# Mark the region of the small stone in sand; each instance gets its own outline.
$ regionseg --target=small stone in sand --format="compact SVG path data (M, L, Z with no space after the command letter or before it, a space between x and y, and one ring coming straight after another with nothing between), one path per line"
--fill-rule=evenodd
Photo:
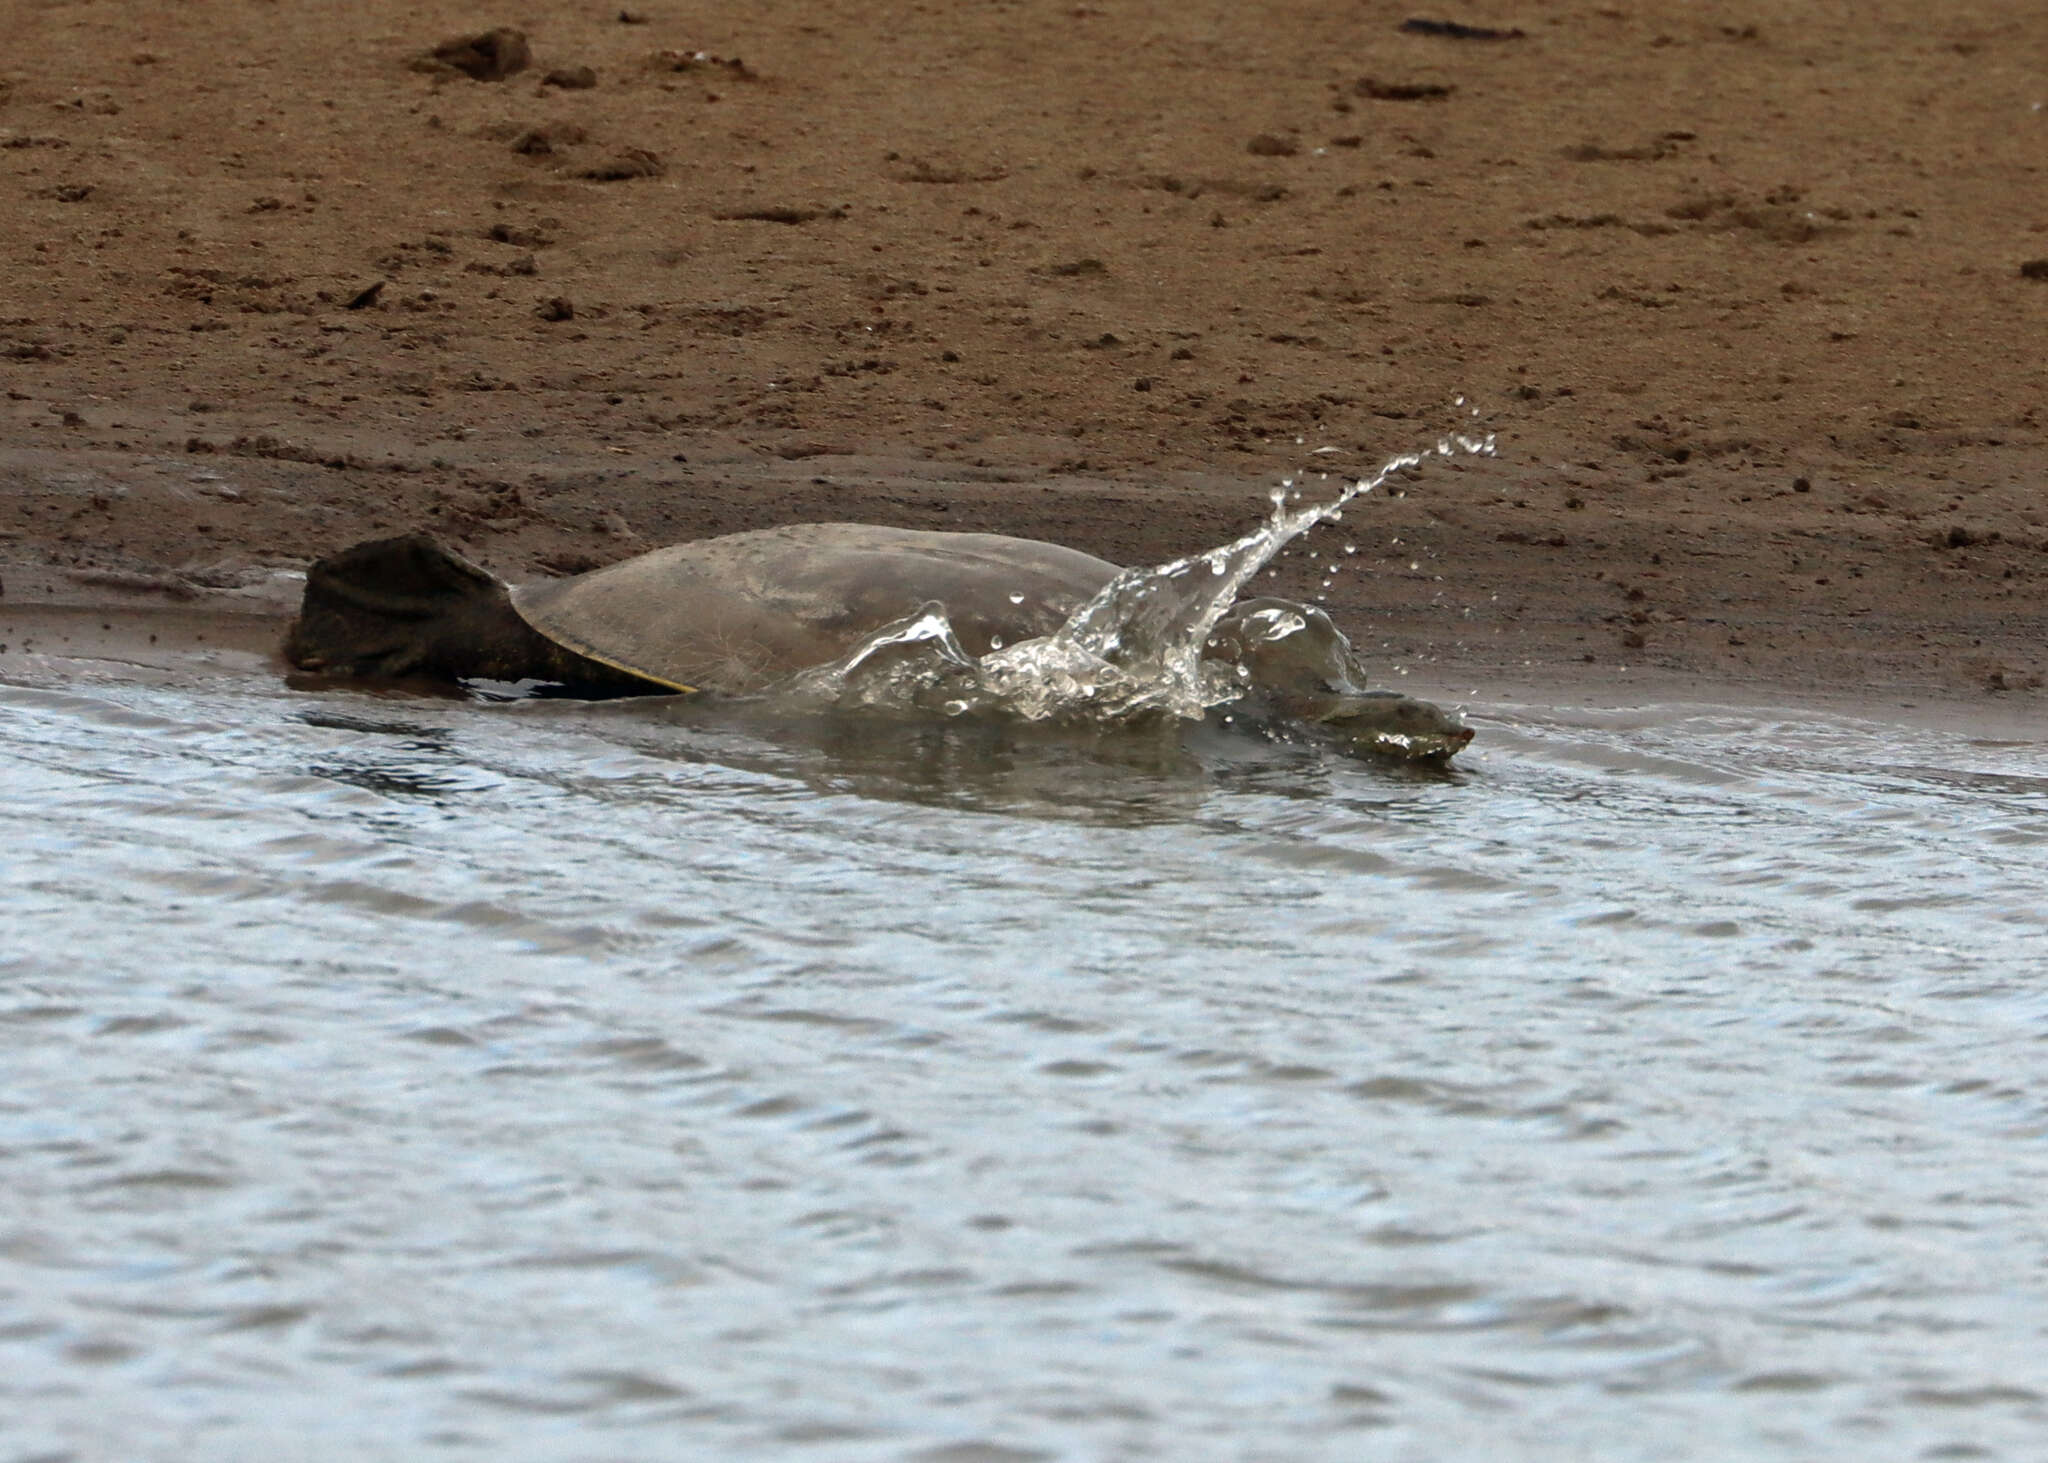
M596 164L580 171L579 176L589 180L603 182L660 176L666 169L659 155L645 149L627 147Z
M453 38L441 43L417 64L420 70L453 69L480 81L500 81L530 65L531 56L525 33L515 29L500 27L477 35Z

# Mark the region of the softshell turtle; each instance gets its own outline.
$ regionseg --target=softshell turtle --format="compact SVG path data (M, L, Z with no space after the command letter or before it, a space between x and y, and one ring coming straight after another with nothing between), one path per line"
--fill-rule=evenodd
M870 634L936 601L944 605L960 645L970 654L1052 633L1121 571L1105 560L1051 543L986 534L929 532L849 523L786 526L675 545L578 576L512 587L423 534L371 541L313 563L284 654L300 670L355 677L549 681L588 694L749 693L803 669L838 661ZM1418 758L1446 759L1471 740L1469 728L1427 702L1368 689L1351 645L1319 609L1265 597L1235 604L1210 636L1205 655L1243 667L1249 708L1324 727L1357 749Z

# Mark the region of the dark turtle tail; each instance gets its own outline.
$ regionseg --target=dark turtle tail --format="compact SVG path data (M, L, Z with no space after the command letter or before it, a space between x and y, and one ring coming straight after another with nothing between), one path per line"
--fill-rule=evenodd
M361 543L310 566L301 611L288 632L283 654L297 668L334 675L375 678L613 680L615 674L562 650L531 630L513 609L506 586L495 577L422 533ZM594 677L577 674L587 666Z

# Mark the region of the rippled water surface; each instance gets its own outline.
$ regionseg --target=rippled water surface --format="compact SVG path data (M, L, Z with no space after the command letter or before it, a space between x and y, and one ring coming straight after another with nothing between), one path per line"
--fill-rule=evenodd
M2048 1426L2048 748L1829 717L1709 709L1489 710L1458 774L1398 773L1214 735L1091 742L982 727L742 727L665 719L648 705L503 707L283 690L259 675L139 681L77 669L0 686L0 1458L1094 1460L2038 1457Z

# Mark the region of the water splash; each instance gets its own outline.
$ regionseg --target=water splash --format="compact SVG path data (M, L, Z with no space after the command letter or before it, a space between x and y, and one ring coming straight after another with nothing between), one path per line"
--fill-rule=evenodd
M1233 541L1162 565L1123 570L1052 634L994 648L978 659L963 648L941 604L934 602L869 636L842 659L789 678L771 693L780 702L845 708L1001 714L1031 720L1123 721L1153 715L1194 719L1247 693L1241 668L1203 658L1212 632L1253 578L1291 543L1404 472L1459 455L1492 455L1496 445L1491 437L1445 436L1430 450L1399 454L1326 500L1304 504L1296 478L1285 479L1271 494L1272 510L1262 523Z

